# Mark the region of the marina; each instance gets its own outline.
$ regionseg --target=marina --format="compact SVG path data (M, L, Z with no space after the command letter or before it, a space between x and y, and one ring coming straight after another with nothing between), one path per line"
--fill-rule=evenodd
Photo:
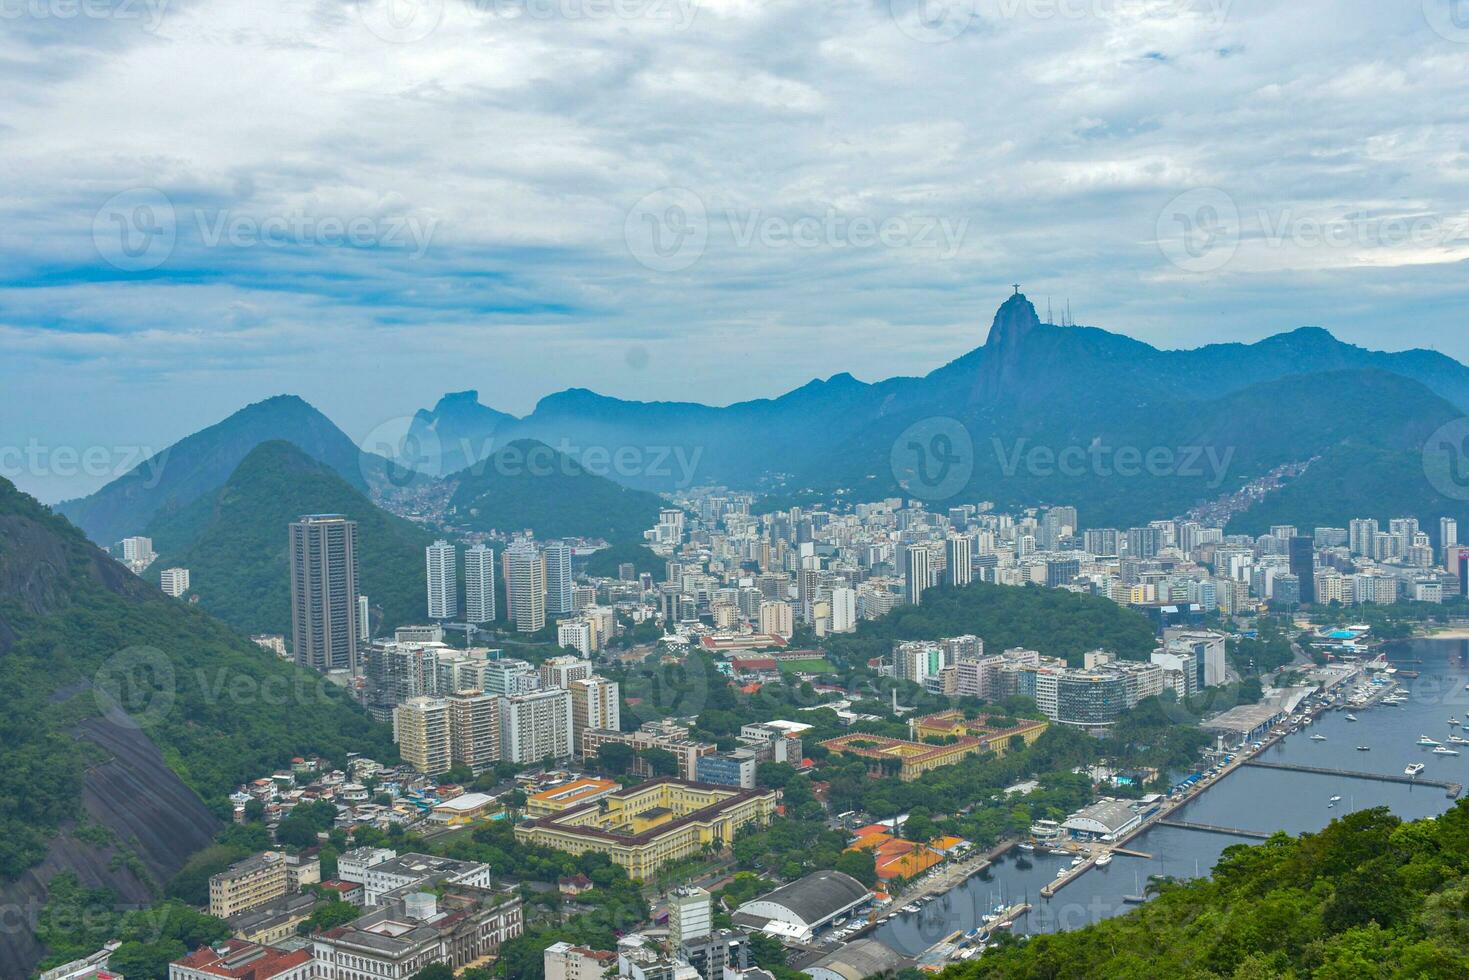
M1107 862L1062 851L996 849L991 863L936 898L916 916L899 912L872 931L873 936L908 956L917 956L957 929L961 933L982 924L982 915L1007 895L1033 904L1013 922L1014 933L1026 935L1072 929L1133 909L1147 897L1146 882L1159 878L1185 879L1208 874L1224 849L1234 844L1256 844L1280 830L1293 834L1318 830L1337 816L1373 806L1386 806L1405 820L1437 815L1459 795L1469 766L1461 757L1437 755L1417 742L1420 733L1456 732L1444 719L1469 714L1469 642L1457 640L1417 640L1397 648L1422 666L1410 690L1393 682L1352 693L1355 700L1317 712L1312 726L1298 721L1278 724L1250 756L1238 755L1181 800L1169 801L1130 834L1098 846L1096 854L1108 853ZM1323 734L1320 740L1290 737L1293 731ZM1274 809L1262 814L1260 800L1272 800ZM1423 767L1416 776L1404 773L1404 765Z

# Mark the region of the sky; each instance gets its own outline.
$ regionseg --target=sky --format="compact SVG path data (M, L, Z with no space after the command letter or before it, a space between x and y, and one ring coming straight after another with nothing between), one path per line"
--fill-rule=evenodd
M843 370L865 380L927 372L983 342L994 310L1017 282L1038 306L1167 348L1253 340L1308 324L1375 350L1431 347L1468 361L1469 0L491 0L0 0L0 473L48 502L89 492L153 452L253 401L287 391L308 399L357 439L463 388L495 408L523 415L548 394L575 385L626 398L725 403L776 394Z

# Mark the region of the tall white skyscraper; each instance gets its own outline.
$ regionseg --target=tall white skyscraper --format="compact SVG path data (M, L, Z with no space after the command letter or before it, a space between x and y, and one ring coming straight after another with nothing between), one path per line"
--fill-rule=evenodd
M948 584L957 587L969 585L972 580L972 543L970 537L959 535L951 535L946 542L946 572Z
M360 631L357 603L357 523L339 515L307 515L289 525L292 619L292 653L298 664L320 672L339 670L357 672Z
M547 594L545 564L540 548L533 541L522 539L511 545L504 554L508 611L518 632L536 632L545 627Z
M467 549L464 556L465 570L465 618L468 623L479 624L495 621L496 616L496 606L494 556L493 551L484 545L476 545Z
M1457 528L1456 518L1444 517L1439 520L1440 539L1439 544L1441 550L1458 545Z
M930 554L925 546L913 546L908 548L905 561L905 602L915 605L921 604L922 593L930 586Z
M426 548L427 582L427 603L429 619L443 620L455 618L458 612L458 593L456 567L456 548L441 538Z
M572 549L564 542L550 542L543 550L545 566L546 596L546 615L552 617L567 615L574 611L574 601L572 587Z
M831 590L831 631L835 633L851 632L855 630L857 621L857 593L855 589L847 587L836 587Z

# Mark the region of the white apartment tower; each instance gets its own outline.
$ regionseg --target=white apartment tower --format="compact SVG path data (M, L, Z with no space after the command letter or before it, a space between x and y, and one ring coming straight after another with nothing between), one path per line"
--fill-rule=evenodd
M494 554L491 549L481 544L468 548L465 553L465 621L472 624L492 623L496 618L496 608Z
M501 729L500 748L502 759L522 766L536 764L548 759L566 759L573 754L572 696L568 691L560 689L547 689L505 698L501 706Z
M456 548L444 540L438 540L426 548L427 584L427 606L429 618L433 620L446 620L456 618L458 611L458 593L456 567Z
M572 549L567 543L558 541L547 544L543 552L545 567L546 595L546 616L551 617L564 616L574 611L574 601L572 579Z

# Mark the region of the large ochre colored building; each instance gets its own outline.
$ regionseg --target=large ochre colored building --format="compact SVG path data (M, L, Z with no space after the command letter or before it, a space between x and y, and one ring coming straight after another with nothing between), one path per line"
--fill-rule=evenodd
M635 878L646 878L668 863L697 855L709 842L728 847L741 827L767 823L775 812L776 798L774 791L697 784L674 779L659 779L612 794L596 801L519 825L515 832L517 839L530 844L551 847L574 854L603 852Z
M947 738L975 737L981 741L980 751L990 751L1002 757L1009 750L1012 738L1019 736L1026 745L1033 743L1047 730L1049 722L1042 720L1018 719L1012 726L1002 727L993 724L988 716L968 718L960 710L952 710L916 719L913 729L919 740L932 737Z
M931 769L957 764L966 757L983 752L981 739L964 736L949 744L939 745L897 739L866 733L852 733L820 743L830 752L855 756L868 760L870 775L897 775L902 781L912 781Z

